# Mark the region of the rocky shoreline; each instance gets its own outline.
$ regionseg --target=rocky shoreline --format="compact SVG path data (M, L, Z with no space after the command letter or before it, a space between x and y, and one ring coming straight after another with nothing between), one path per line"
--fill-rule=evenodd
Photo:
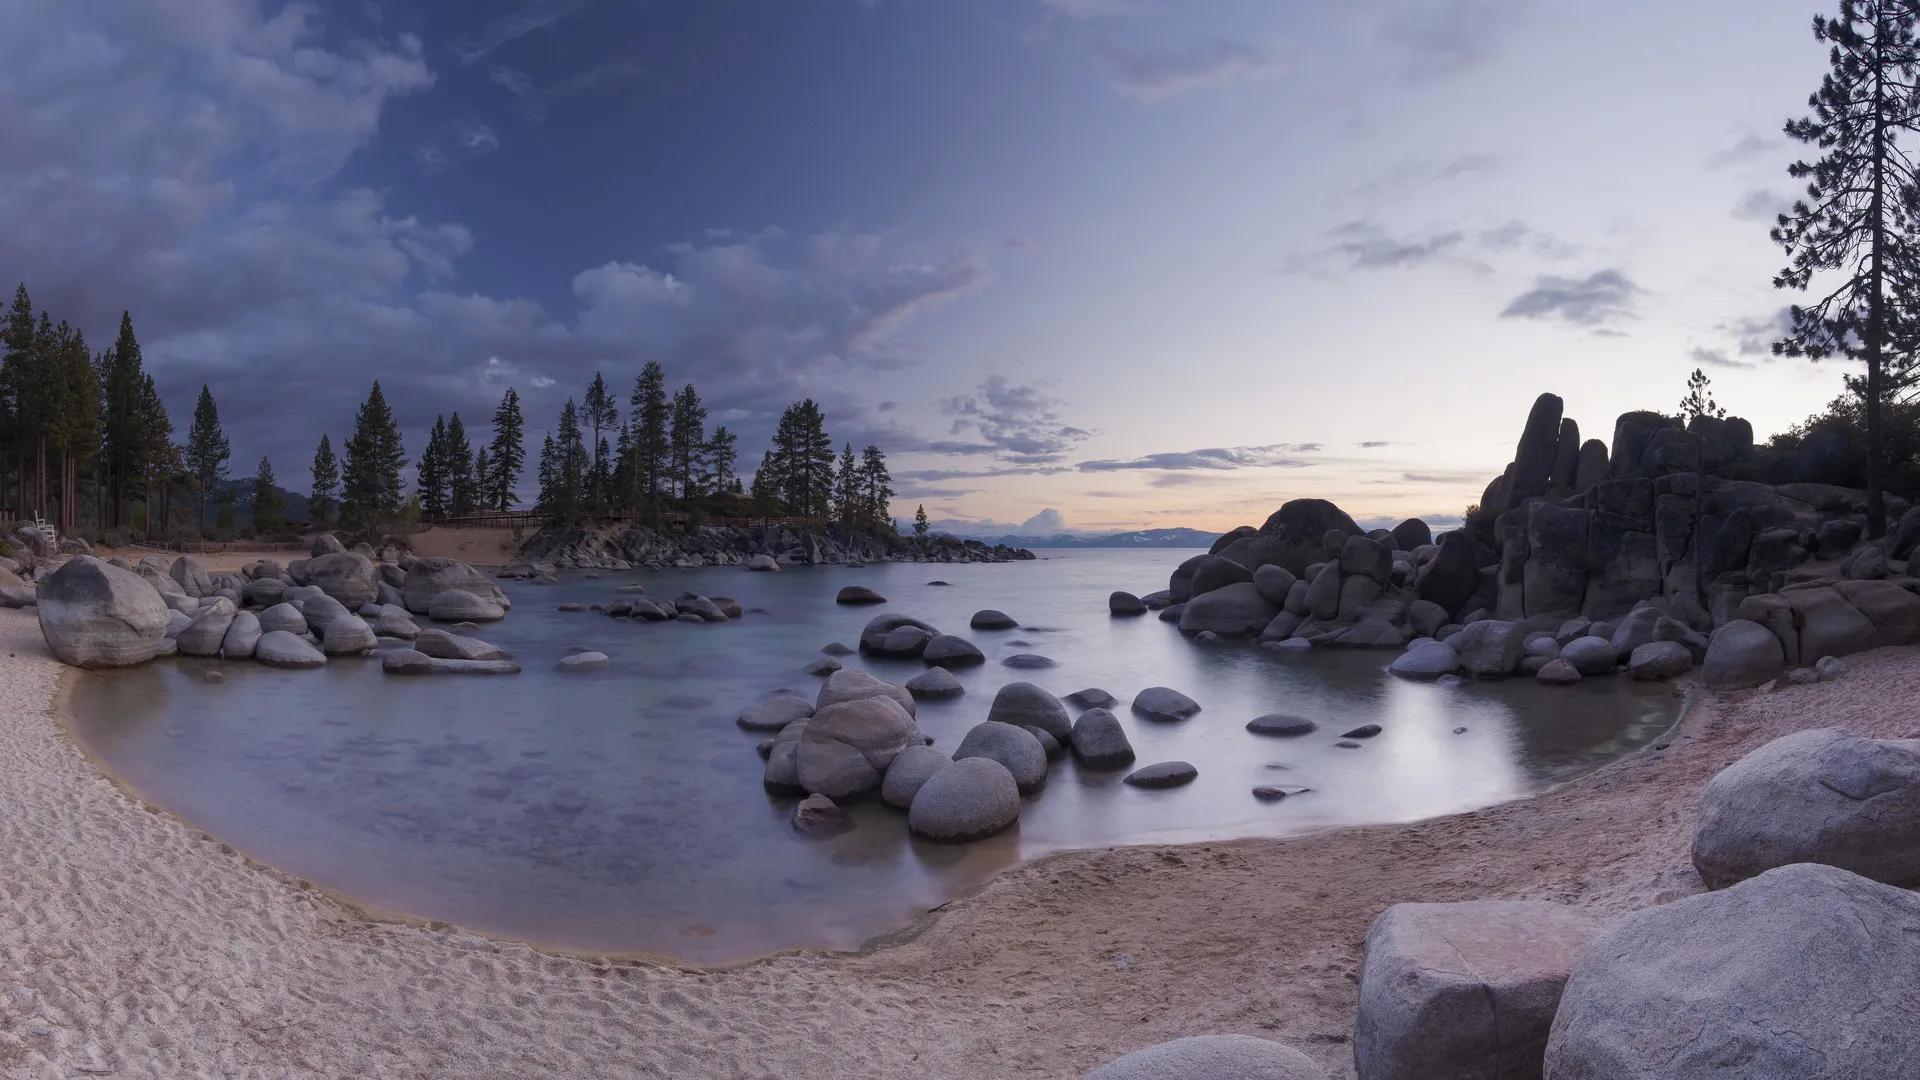
M624 570L636 567L654 568L742 565L757 561L763 565L855 565L884 561L940 563L994 563L1035 559L1032 551L942 535L912 536L884 535L834 526L820 531L800 531L784 525L734 526L705 525L675 531L657 530L636 522L616 525L546 527L527 540L520 552L522 561L548 563L561 568Z

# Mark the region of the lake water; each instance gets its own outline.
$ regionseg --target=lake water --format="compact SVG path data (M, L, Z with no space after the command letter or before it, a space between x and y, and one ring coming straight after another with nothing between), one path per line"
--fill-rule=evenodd
M256 857L373 905L555 945L601 952L649 951L707 963L798 945L849 947L894 928L1013 862L1064 848L1297 833L1334 825L1413 820L1516 798L1645 745L1668 729L1681 704L1670 688L1603 677L1563 690L1519 680L1447 688L1407 683L1384 674L1391 652L1322 650L1287 656L1246 644L1196 645L1156 618L1113 619L1105 609L1109 590L1156 590L1188 550L1076 551L1024 564L797 568L770 575L723 568L566 577L556 586L506 583L516 605L508 619L477 634L513 652L526 670L516 677L386 677L377 660L341 659L310 673L183 658L81 677L72 696L75 731L90 750L147 797ZM820 681L799 671L829 640L855 644L862 624L879 612L909 613L978 642L989 663L956 673L968 691L953 701L920 703L919 726L950 752L1005 682L1034 681L1059 694L1099 685L1127 702L1142 686L1169 685L1197 699L1204 711L1182 724L1147 723L1116 707L1143 764L1178 757L1198 766L1199 780L1179 790L1143 791L1061 759L1013 832L958 848L910 839L902 815L875 802L853 804L854 829L822 840L794 832L789 801L764 794L757 740L732 722L742 708L780 688L812 697ZM631 581L667 598L686 590L736 597L749 613L729 625L656 624L555 610L560 602L606 602ZM1256 737L1243 724L1263 712L1297 713L1319 721L1321 731L1298 740ZM578 645L610 655L606 672L561 676L551 665ZM871 585L892 601L877 608L838 607L832 597L846 583ZM968 631L972 611L999 607L1023 623L1016 631ZM903 683L921 664L849 656L842 661ZM1336 748L1339 733L1371 721L1386 730L1357 749ZM999 659L1026 651L1058 660L1050 670L1013 671ZM1312 788L1275 804L1250 797L1258 784ZM213 665L227 673L219 684L200 678Z

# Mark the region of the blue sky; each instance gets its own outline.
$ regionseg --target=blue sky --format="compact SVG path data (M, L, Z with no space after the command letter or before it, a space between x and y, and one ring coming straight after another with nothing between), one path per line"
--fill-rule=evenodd
M1806 416L1838 391L1839 372L1765 354L1782 306L1766 219L1791 193L1780 126L1816 84L1822 61L1802 0L1583 5L1492 0L1373 0L1367 3L1135 0L528 0L299 4L254 0L169 0L116 4L0 0L0 67L0 275L105 345L125 306L181 428L200 382L213 385L243 474L268 453L283 480L300 479L321 431L340 441L371 379L381 378L416 448L437 411L482 422L508 384L521 390L537 433L598 369L623 389L647 358L697 385L753 463L781 407L802 395L823 401L835 439L878 442L893 458L903 518L921 501L938 521L1101 529L1257 522L1287 497L1331 496L1361 519L1455 515L1505 463L1534 394L1559 391L1587 434L1607 438L1620 411L1673 406L1693 365L1708 365L1724 403L1766 435Z

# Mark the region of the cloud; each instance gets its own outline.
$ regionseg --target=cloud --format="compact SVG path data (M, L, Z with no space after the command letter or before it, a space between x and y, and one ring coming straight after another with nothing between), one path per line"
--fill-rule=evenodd
M1040 0L1041 8L1051 15L1072 19L1083 20L1120 16L1134 13L1146 7L1145 0Z
M617 81L639 77L644 72L640 65L630 62L614 62L602 64L559 81L544 89L536 85L526 72L497 63L489 68L489 79L512 95L525 118L536 126L545 122L550 101L584 93L596 87Z
M549 92L555 96L571 96L609 83L641 77L645 70L640 64L629 61L616 61L598 65L585 71L554 83Z
M1385 175L1354 186L1354 193L1369 196L1379 196L1403 192L1435 183L1470 177L1492 175L1504 168L1504 160L1495 154L1470 152L1443 159L1421 159L1404 162Z
M421 166L431 172L442 169L458 160L477 158L497 151L500 147L500 141L493 128L475 116L467 115L449 120L438 129L430 141L416 149L415 155Z
M1248 44L1225 39L1215 39L1179 49L1135 49L1107 41L1095 41L1094 50L1107 69L1113 85L1126 94L1149 100L1170 98L1195 90L1262 73L1268 66L1266 55Z
M982 382L976 394L947 398L941 402L941 411L952 418L951 434L974 437L971 441L935 441L925 447L936 452L962 454L990 454L1017 464L1044 464L1056 462L1092 433L1061 421L1056 408L1062 403L1031 385L1017 384L996 373Z
M1380 34L1385 41L1399 51L1406 73L1417 78L1443 76L1481 65L1503 53L1508 38L1528 19L1531 5L1525 0L1399 0L1381 5Z
M455 42L451 49L461 63L470 65L489 56L499 49L532 33L548 28L591 4L593 0L518 0L508 12L482 22L478 29Z
M1490 251L1524 251L1546 259L1562 259L1574 257L1582 251L1579 246L1517 220L1513 220L1497 226L1481 230L1475 236L1480 247Z
M1793 331L1791 308L1782 307L1769 314L1737 319L1718 325L1715 329L1735 337L1738 355L1745 357L1771 357L1773 343L1786 337Z
M1440 484L1447 485L1470 484L1484 484L1488 478L1486 473L1468 470L1444 471L1433 471L1411 471L1402 473L1398 480L1379 481L1383 483Z
M1767 137L1748 131L1733 143L1709 155L1705 162L1708 168L1717 169L1732 167L1772 155L1785 153L1783 137Z
M504 89L515 98L521 110L530 122L537 124L545 122L546 104L543 96L525 72L504 65L496 64L490 67L488 73L489 80Z
M1542 258L1562 259L1578 253L1578 247L1517 220L1471 231L1454 228L1420 234L1394 235L1379 223L1368 220L1355 220L1336 226L1328 234L1332 241L1328 246L1289 259L1282 272L1295 273L1318 273L1334 267L1357 271L1413 268L1438 262L1485 274L1493 268L1479 255L1523 251Z
M1581 278L1544 275L1537 277L1533 286L1513 299L1500 314L1500 318L1519 318L1562 321L1573 325L1618 333L1606 324L1636 317L1634 307L1637 299L1644 291L1618 270L1605 269Z
M1725 351L1703 347L1692 347L1687 354L1693 363L1704 366L1734 369L1752 369L1757 365L1750 361L1739 360L1729 357Z
M1753 189L1746 192L1735 204L1731 211L1733 217L1741 220L1772 221L1792 205L1792 198L1770 189Z
M1323 449L1322 444L1307 442L1248 447L1209 448L1180 452L1162 452L1129 459L1107 459L1084 461L1076 466L1082 472L1104 472L1138 470L1231 470L1247 468L1298 468L1311 466L1311 462L1300 460L1299 455L1316 453Z

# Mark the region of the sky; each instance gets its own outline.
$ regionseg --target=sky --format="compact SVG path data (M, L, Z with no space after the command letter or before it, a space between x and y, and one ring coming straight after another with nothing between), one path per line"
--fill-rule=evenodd
M888 451L902 520L917 506L955 530L1046 532L1255 525L1290 497L1330 497L1362 522L1453 521L1509 459L1533 397L1556 391L1588 437L1608 438L1621 411L1675 408L1696 365L1762 438L1808 416L1841 391L1839 369L1769 355L1790 295L1770 287L1783 258L1766 229L1794 192L1782 122L1801 112L1824 67L1807 0L1577 3L1500 0L337 0L323 4L251 0L1 1L0 64L0 277L105 348L126 309L180 433L202 383L217 397L240 476L268 454L282 482L299 489L321 432L340 446L372 381L379 378L416 453L437 413L459 412L472 432L511 385L527 408L530 447L598 370L623 393L647 359L697 387L752 469L782 408L803 396L822 403L833 438Z

